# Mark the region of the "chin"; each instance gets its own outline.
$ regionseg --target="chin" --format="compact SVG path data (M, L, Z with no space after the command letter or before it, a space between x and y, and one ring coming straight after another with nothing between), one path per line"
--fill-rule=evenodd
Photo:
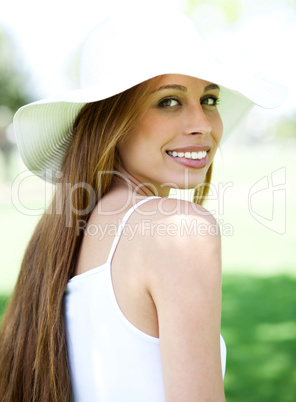
M198 175L194 174L195 175L187 174L185 172L184 176L180 179L171 180L171 188L173 188L179 190L186 190L193 189L198 187L204 183L206 176L205 172Z

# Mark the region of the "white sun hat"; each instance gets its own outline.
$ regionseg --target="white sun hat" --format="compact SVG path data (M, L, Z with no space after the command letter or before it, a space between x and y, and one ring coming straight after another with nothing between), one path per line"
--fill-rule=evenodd
M158 12L145 9L127 14L113 15L101 22L89 35L82 50L80 70L81 76L81 88L64 94L56 98L47 99L28 104L17 111L14 118L14 126L17 143L21 156L27 168L39 176L53 182L56 182L56 173L60 170L61 164L72 137L71 131L75 118L86 103L102 100L124 91L144 81L163 74L179 74L191 76L217 84L221 87L219 110L224 126L224 136L228 135L234 127L255 104L265 108L273 108L282 104L288 94L286 88L279 84L268 81L258 76L242 74L238 71L215 61L208 51L194 25L188 17L176 11Z

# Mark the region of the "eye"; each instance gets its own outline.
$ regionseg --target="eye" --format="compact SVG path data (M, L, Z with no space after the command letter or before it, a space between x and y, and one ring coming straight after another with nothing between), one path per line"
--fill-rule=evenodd
M202 97L201 104L209 106L217 106L217 105L220 101L221 100L217 97L213 95L209 95L207 96L203 98Z
M167 98L159 102L158 106L164 108L171 108L176 106L180 104L180 103L177 99L173 98Z

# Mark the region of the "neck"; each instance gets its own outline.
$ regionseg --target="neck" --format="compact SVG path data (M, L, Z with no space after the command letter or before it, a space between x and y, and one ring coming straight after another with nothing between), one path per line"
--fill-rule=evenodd
M163 188L152 183L144 183L140 181L121 168L118 173L115 177L112 185L112 189L119 188L126 188L130 192L140 196L144 196L151 197L149 196L167 197L169 194L170 188L167 187Z

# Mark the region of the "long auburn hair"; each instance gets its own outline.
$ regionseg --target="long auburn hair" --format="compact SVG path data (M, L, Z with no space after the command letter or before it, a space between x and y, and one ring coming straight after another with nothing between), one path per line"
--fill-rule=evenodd
M74 274L77 259L82 239L82 232L77 230L78 221L82 219L87 222L94 207L101 197L107 193L112 181L112 174L102 174L102 172L113 171L118 158L116 146L130 131L141 116L147 95L157 81L154 79L138 85L122 93L101 101L85 105L78 115L72 129L73 138L67 151L61 168L62 176L59 180L51 205L41 218L27 247L22 263L18 279L3 319L0 334L0 402L69 402L73 400L68 359L64 318L63 297L67 283ZM201 204L209 189L208 185L202 185L195 191L194 202ZM94 200L84 186L78 186L74 192L68 184L73 186L77 183L85 183L93 189ZM212 165L206 175L205 183L210 183L212 169Z

